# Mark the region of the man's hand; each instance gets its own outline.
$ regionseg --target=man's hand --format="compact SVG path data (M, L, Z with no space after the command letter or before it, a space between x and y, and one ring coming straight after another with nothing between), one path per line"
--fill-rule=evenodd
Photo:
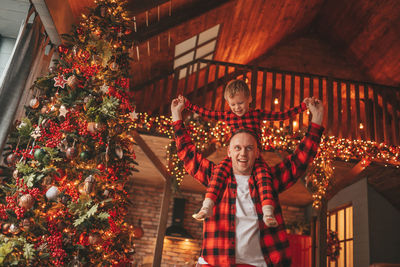
M182 119L182 112L184 108L184 100L181 98L175 98L174 100L173 98L171 105L172 121L174 122Z
M324 109L322 102L322 101L313 97L309 98L304 99L305 104L306 102L307 107L312 115L311 123L312 122L319 125L321 125L322 124Z

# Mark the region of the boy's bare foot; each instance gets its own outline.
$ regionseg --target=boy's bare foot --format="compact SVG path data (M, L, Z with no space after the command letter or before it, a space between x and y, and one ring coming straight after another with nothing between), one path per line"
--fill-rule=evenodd
M268 226L266 227L276 227L278 226L278 222L277 221L273 215L264 215L263 218L264 223Z
M192 215L192 216L194 219L202 221L203 220L209 217L211 217L211 210L213 209L207 209L203 207L204 208L201 208L199 212L195 214Z

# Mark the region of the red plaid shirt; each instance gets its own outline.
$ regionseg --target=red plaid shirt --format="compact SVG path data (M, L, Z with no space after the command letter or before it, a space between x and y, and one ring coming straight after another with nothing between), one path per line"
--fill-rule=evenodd
M307 108L306 104L303 102L298 106L292 108L287 111L283 112L279 112L259 110L250 110L242 116L240 117L235 114L231 111L224 112L218 111L214 111L208 110L199 106L186 101L185 104L185 108L194 112L200 115L200 116L216 120L224 121L231 127L232 131L241 128L245 128L253 130L257 135L259 141L261 136L261 124L264 120L271 121L280 121L288 119L301 112L305 111Z
M317 152L321 136L323 131L323 127L312 123L310 126L306 135L298 146L295 152L280 163L270 168L270 174L272 178L273 194L273 199L275 202L275 216L279 225L275 228L267 228L262 219L262 210L259 195L256 189L254 172L249 180L249 185L250 193L258 215L260 234L260 243L265 260L268 266L290 266L289 244L285 229L281 208L279 204L278 194L293 185L305 172L308 164L311 163ZM235 224L237 184L233 175L232 168L226 170L226 181L221 198L214 207L213 216L205 220L203 227L203 234L202 257L211 265L221 267L235 266ZM178 154L179 158L184 162L185 169L196 179L205 186L207 186L216 169L216 165L202 156L196 149L181 120L173 123Z

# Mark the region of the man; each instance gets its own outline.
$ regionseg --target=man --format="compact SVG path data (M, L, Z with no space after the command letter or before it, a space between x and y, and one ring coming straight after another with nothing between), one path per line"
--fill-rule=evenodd
M204 221L203 230L203 237L202 254L199 260L199 265L220 267L235 266L254 266L258 267L285 266L290 266L289 244L284 225L278 194L293 185L304 173L308 164L311 163L317 152L323 129L321 125L323 116L323 107L321 101L312 98L306 103L312 115L312 119L307 134L298 146L295 152L280 163L271 168L269 174L272 178L273 199L275 203L275 217L278 223L277 228L269 228L264 224L260 198L255 186L255 178L253 174L254 164L260 153L256 139L252 132L246 129L240 129L233 133L228 148L228 155L232 160L232 168L228 170L224 174L226 178L222 196L218 198L214 207L213 216ZM185 168L190 175L206 186L215 170L215 164L205 158L197 151L184 126L181 114L185 103L180 99L174 99L171 104L172 118L179 159L183 160Z

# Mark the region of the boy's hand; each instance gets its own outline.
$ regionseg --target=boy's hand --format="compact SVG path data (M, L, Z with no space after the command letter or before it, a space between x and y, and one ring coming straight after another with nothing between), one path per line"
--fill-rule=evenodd
M311 98L309 98L305 99L305 102L312 115L312 117L311 122L321 125L322 123L324 111L324 108L322 103L323 102L318 99L313 97ZM308 105L307 103L308 101Z
M182 100L185 105L186 103L186 102L190 101L185 97L183 95L179 95L178 98L181 102Z
M173 99L171 104L172 122L177 121L182 119L182 112L184 108L184 102L182 99L176 98L174 99Z

